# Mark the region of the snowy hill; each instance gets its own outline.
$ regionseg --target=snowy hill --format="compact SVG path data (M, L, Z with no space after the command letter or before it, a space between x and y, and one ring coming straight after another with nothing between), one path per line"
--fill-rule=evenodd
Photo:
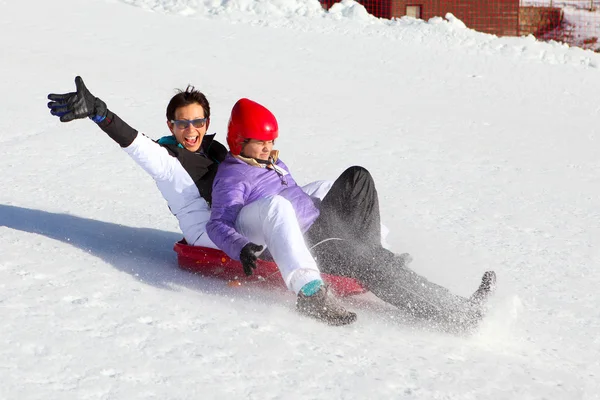
M32 0L0 2L0 36L3 106L0 112L0 316L3 322L0 344L0 399L164 399L225 398L570 399L598 399L600 369L599 312L600 163L597 156L600 109L598 99L600 54L527 38L498 38L465 29L459 21L402 19L394 22L372 19L356 3L346 2L328 15L313 1L196 1ZM372 171L378 185L384 222L391 230L389 242L396 251L410 251L418 272L460 294L469 296L487 268L498 272L499 288L482 329L471 337L454 337L417 325L367 295L347 303L360 315L357 324L335 329L296 315L293 295L227 286L224 282L195 276L178 269L171 245L182 236L153 182L119 147L89 121L61 124L47 113L46 94L73 90L75 74L82 75L91 91L134 127L155 139L167 133L164 110L175 89L191 83L206 93L213 107L211 128L223 142L229 110L239 97L248 97L267 105L279 118L281 138L276 145L300 182L335 178L346 166L360 164Z

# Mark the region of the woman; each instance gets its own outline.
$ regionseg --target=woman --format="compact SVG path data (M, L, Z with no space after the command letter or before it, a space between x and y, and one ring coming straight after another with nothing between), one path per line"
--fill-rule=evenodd
M90 93L80 76L75 78L76 92L61 94L50 94L48 106L52 115L59 117L61 122L67 122L77 119L90 118L154 179L170 210L176 217L188 244L216 248L206 233L205 226L210 216L210 206L212 186L218 163L224 159L227 151L223 145L213 139L214 135L206 135L210 122L210 105L205 95L191 86L172 97L166 109L167 125L172 134L155 141L139 133L106 107L104 102Z
M229 123L227 141L231 151L220 165L214 181L211 218L207 225L207 233L214 243L231 257L241 261L247 274L251 274L256 260L266 245L278 266L289 289L298 294L297 308L299 312L331 324L340 325L353 322L356 314L347 311L331 298L320 277L319 267L325 272L356 278L377 296L417 317L445 324L452 329L473 327L482 318L481 305L495 284L495 273L487 272L478 291L469 300L452 294L448 290L425 279L406 267L407 256L396 255L382 247L378 198L374 183L368 171L360 167L351 167L338 178L321 202L304 193L297 184L273 147L278 131L277 121L271 112L259 104L247 99L241 99L233 107Z

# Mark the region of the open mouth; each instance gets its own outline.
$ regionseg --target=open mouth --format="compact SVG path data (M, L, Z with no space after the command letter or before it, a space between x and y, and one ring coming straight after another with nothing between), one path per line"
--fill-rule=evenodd
M195 146L198 142L199 140L199 136L195 135L193 136L187 136L183 138L186 146L190 146L191 147Z

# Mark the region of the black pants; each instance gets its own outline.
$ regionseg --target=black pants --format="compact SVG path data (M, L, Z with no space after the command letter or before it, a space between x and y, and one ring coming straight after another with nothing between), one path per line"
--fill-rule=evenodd
M368 171L361 167L355 166L347 169L334 183L332 187L321 203L320 208L321 214L306 234L307 243L316 259L322 272L356 278L378 297L418 318L423 318L437 322L466 326L477 322L481 315L479 308L467 299L453 294L449 290L431 282L406 267L401 259L381 245L381 229L378 196L373 179Z

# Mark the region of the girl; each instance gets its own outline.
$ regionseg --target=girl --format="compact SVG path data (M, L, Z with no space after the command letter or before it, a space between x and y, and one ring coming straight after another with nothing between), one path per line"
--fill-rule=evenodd
M382 247L378 197L373 180L368 171L361 167L350 167L336 180L322 201L311 197L298 186L273 146L278 134L278 124L273 114L263 106L248 99L241 99L233 107L228 127L227 141L231 151L220 165L213 185L211 217L207 225L207 232L211 240L231 257L241 261L247 274L251 274L257 258L266 246L277 264L289 289L298 294L297 309L301 313L334 325L341 325L353 322L356 318L355 314L346 310L332 298L320 277L319 266L323 272L356 278L377 296L416 317L423 318L460 330L475 326L482 316L482 304L495 285L495 274L491 271L485 273L480 288L468 299L458 296L420 276L405 266L411 259L407 254L397 255Z

